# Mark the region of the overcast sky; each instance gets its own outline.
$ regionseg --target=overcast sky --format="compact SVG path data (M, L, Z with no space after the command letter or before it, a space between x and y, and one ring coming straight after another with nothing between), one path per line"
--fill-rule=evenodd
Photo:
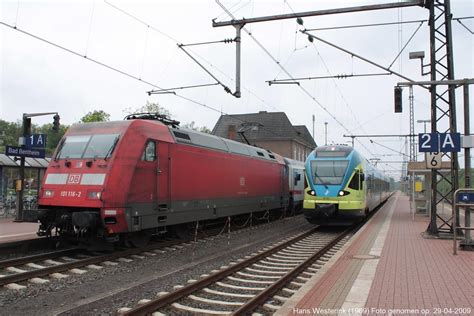
M23 113L58 111L63 124L72 124L90 111L101 109L111 114L112 120L122 120L125 108L143 106L146 101L157 102L169 110L174 118L184 123L194 121L199 126L213 127L221 113L252 113L260 111L284 111L294 125L306 125L312 133L312 114L316 117L315 140L320 145L325 143L324 122L328 122L328 143L346 143L351 140L342 134L409 134L408 89L404 90L404 113L396 114L393 109L393 88L397 82L406 81L395 76L382 76L301 81L300 85L267 85L268 80L289 78L274 59L293 77L307 77L350 74L379 73L383 71L318 41L311 43L300 32L294 19L246 25L248 29L268 54L246 33L242 31L242 97L238 99L226 93L221 86L216 86L175 91L179 96L168 94L147 96L146 92L156 88L131 77L139 78L162 88L167 88L214 83L213 79L176 46L178 42L186 44L235 38L234 27L212 28L212 20L223 21L230 19L217 1L8 1L1 0L1 21L80 55L65 51L4 25L0 25L1 66L0 119L17 122ZM429 80L428 76L421 77L419 60L408 60L409 51L423 51L429 57L429 30L427 23L412 24L314 31L316 35L375 62L392 69L414 80ZM362 1L244 0L219 2L238 18L382 3L390 1ZM305 18L304 25L307 29L361 24L424 20L428 19L428 10L420 7ZM235 44L218 43L187 48L207 69L234 92L235 88ZM474 65L473 36L461 23L453 21L453 41L456 78L473 78ZM369 158L374 155L383 160L398 161L403 158L392 150L406 152L404 139L374 139L375 143L370 143L369 139L360 139L364 146L356 142L356 147ZM414 88L415 120L430 118L430 95L420 88ZM474 16L473 0L451 0L453 17ZM462 94L457 94L459 127L462 132ZM52 122L52 117L38 117L33 120L36 125ZM394 172L401 167L396 164L381 165L386 170ZM464 19L463 24L474 32L474 19ZM395 58L413 34L412 39L399 58ZM96 63L92 59L123 72L119 73ZM421 132L424 125L415 123L415 132ZM471 105L474 92L471 87Z

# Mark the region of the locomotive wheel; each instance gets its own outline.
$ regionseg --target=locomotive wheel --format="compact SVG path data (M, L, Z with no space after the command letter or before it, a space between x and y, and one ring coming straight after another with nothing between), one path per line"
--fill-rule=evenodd
M135 233L128 235L127 237L127 245L131 247L138 248L140 248L146 246L149 242L151 238L151 234L143 231Z
M174 235L181 239L191 239L194 237L195 231L195 223L183 223L185 224L181 224L175 225L173 228Z

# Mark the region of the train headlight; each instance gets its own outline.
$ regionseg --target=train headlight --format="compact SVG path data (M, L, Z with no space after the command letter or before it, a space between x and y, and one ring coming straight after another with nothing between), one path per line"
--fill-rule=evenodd
M45 198L50 198L54 197L54 191L52 190L45 190L43 196Z
M100 200L101 196L101 191L88 191L87 196L88 199L99 200Z
M350 194L350 192L344 190L340 190L342 191L339 191L338 195L341 196L345 196Z
M307 192L309 195L316 196L316 194L314 190L309 190L311 191L307 191Z

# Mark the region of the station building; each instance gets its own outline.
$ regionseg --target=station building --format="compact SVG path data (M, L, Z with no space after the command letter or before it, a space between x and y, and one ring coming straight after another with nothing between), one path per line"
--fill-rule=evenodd
M256 113L225 115L221 115L213 129L212 134L222 137L241 142L246 143L245 137L250 144L270 150L285 157L291 158L300 161L304 161L310 152L316 147L316 143L305 125L292 125L285 112L273 112L261 111Z
M12 199L16 197L15 185L15 181L21 177L19 177L20 171L20 161L14 159L14 157L3 154L0 154L0 197L4 200ZM25 187L24 196L37 196L43 176L51 158L25 158Z

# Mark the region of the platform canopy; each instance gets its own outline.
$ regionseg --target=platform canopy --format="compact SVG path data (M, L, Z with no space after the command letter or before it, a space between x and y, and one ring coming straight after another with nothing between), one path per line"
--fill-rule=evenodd
M29 157L25 158L25 167L30 168L42 168L40 169L47 168L47 167L51 159L52 158L27 158ZM15 161L13 156L8 156L4 154L0 154L0 167L20 167L20 161Z

